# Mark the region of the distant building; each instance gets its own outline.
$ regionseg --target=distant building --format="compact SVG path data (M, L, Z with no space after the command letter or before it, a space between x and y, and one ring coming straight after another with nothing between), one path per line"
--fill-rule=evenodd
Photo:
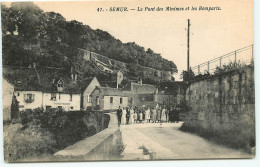
M128 104L131 106L140 106L144 105L147 106L152 107L156 105L155 99L156 87L155 85L145 84L142 83L142 80L140 80L139 83L131 82L129 87L124 89L124 93L127 95L128 99Z
M66 111L75 110L80 110L80 101L81 97L80 90L75 80L75 75L71 75L71 79L68 74L59 69L53 68L45 68L41 67L37 68L36 67L32 68L18 67L3 66L3 75L8 81L14 85L14 93L19 103L19 110L33 109L38 108L42 108L46 110L53 108L58 108Z
M95 58L94 61L99 68L101 70L105 72L112 73L113 71L114 70L110 69L109 65L108 65L105 63Z
M186 84L182 82L172 81L166 81L168 82L164 82L160 83L157 89L157 92L155 96L155 100L157 103L162 104L168 106L175 106L181 103L182 99L183 101L185 97L185 91L187 86Z
M124 107L128 106L128 97L121 91L115 88L103 87L97 86L91 94L91 99L94 109L99 110L113 110L118 109L119 106Z
M101 60L99 59L101 58L97 58L103 56L96 53L81 49L79 49L79 54L82 55L83 59L87 61L91 61L95 63L98 68L102 71L109 73L112 73L113 71L110 67L112 64L110 60L108 59L105 60L107 61Z
M123 74L122 72L118 70L114 70L112 73L111 77L109 81L100 81L100 85L103 87L107 87L116 88L118 89L123 87L122 86L121 84L124 78Z
M96 86L100 86L100 85L96 77L90 77L92 78L87 78L81 81L80 80L80 85L82 92L82 108L84 109L88 109L86 108L92 106L91 95L91 94L96 87Z
M3 120L6 121L11 120L11 108L12 100L14 92L14 86L10 83L4 78L2 78L3 84Z

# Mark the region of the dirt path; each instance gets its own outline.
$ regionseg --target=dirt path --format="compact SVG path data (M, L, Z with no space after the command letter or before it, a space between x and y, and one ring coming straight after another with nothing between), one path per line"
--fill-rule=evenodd
M122 140L125 145L125 149L123 155L125 160L136 159L151 159L149 158L158 159L201 159L208 158L206 159L225 158L249 158L253 156L241 151L232 149L222 146L216 144L208 141L194 134L186 133L178 130L182 123L175 124L169 123L165 124L142 124L124 125L120 127L122 134ZM140 148L145 148L146 152L148 151L151 155L143 155L143 149Z

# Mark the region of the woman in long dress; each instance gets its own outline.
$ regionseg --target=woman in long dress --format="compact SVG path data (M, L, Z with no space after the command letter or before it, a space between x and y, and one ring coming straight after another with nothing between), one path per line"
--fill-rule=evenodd
M150 122L150 109L149 107L146 111L145 109L145 119L147 123Z
M134 111L133 107L131 107L130 112L129 124L133 124L134 122Z
M157 113L155 108L154 107L151 111L152 114L151 115L152 119L151 117L153 123L157 122L156 121L156 119Z
M166 111L165 106L162 110L161 115L161 122L166 122Z
M135 109L134 114L134 123L137 123L138 117L137 111Z
M127 115L126 108L124 106L122 112L121 124L124 125L126 124L126 113Z
M160 107L155 111L157 111L157 115L156 120L157 122L161 122L161 108Z
M169 108L166 108L165 115L166 113L166 121L168 124L169 120Z
M143 115L142 111L139 111L139 122L142 123L143 119Z

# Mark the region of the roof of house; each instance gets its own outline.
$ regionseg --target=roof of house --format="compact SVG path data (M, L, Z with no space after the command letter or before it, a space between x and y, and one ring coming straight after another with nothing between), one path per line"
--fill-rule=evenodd
M95 59L95 61L99 63L108 68L110 68L109 65L98 59Z
M53 92L57 92L57 88L53 85L58 82L60 80L62 80L63 84L63 88L62 93L80 93L80 91L79 87L76 82L72 82L72 81L69 75L64 71L60 69L54 68L47 68L43 67L31 68L22 67L8 66L3 66L3 75L8 81L14 85L15 89L15 90L24 91L34 91Z
M131 91L132 91L138 94L142 94L149 93L147 94L154 93L155 93L156 89L156 86L154 85L146 84L142 84L131 82Z
M176 81L168 81L166 82L161 82L158 87L158 94L173 95L177 95L179 90L179 88L182 92L179 93L183 93L183 92L185 89L187 85L186 83L179 81L180 82Z
M125 96L124 92L122 92L122 91L115 88L105 87L98 86L94 89L99 89L103 94L104 96L108 95L106 96Z
M97 78L95 77L89 77L91 78L86 78L82 80L81 79L78 83L81 89L81 91L83 91L87 88L94 78Z
M18 67L3 66L3 77L14 86L15 90L19 90L36 91L40 91L41 89L41 87L38 80L37 75L34 68Z
M117 82L115 81L101 81L100 84L102 87L107 87L116 88L117 86Z
M53 82L54 78L56 81L62 80L63 84L63 88L62 93L81 93L79 85L75 82L73 82L71 78L66 71L58 69L42 68L36 68L36 70L38 73L43 92L55 92L57 91L57 87L53 86Z

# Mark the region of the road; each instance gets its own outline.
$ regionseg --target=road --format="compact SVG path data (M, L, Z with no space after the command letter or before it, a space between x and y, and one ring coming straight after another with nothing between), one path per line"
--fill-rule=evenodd
M227 158L252 158L252 155L246 153L239 150L232 149L222 146L218 145L198 136L194 134L183 132L177 129L183 124L181 123L166 123L162 124L156 123L157 124L150 123L148 124L143 124L121 125L120 130L122 134L122 138L125 148L122 154L123 156L123 160L138 160L161 159L204 159Z

